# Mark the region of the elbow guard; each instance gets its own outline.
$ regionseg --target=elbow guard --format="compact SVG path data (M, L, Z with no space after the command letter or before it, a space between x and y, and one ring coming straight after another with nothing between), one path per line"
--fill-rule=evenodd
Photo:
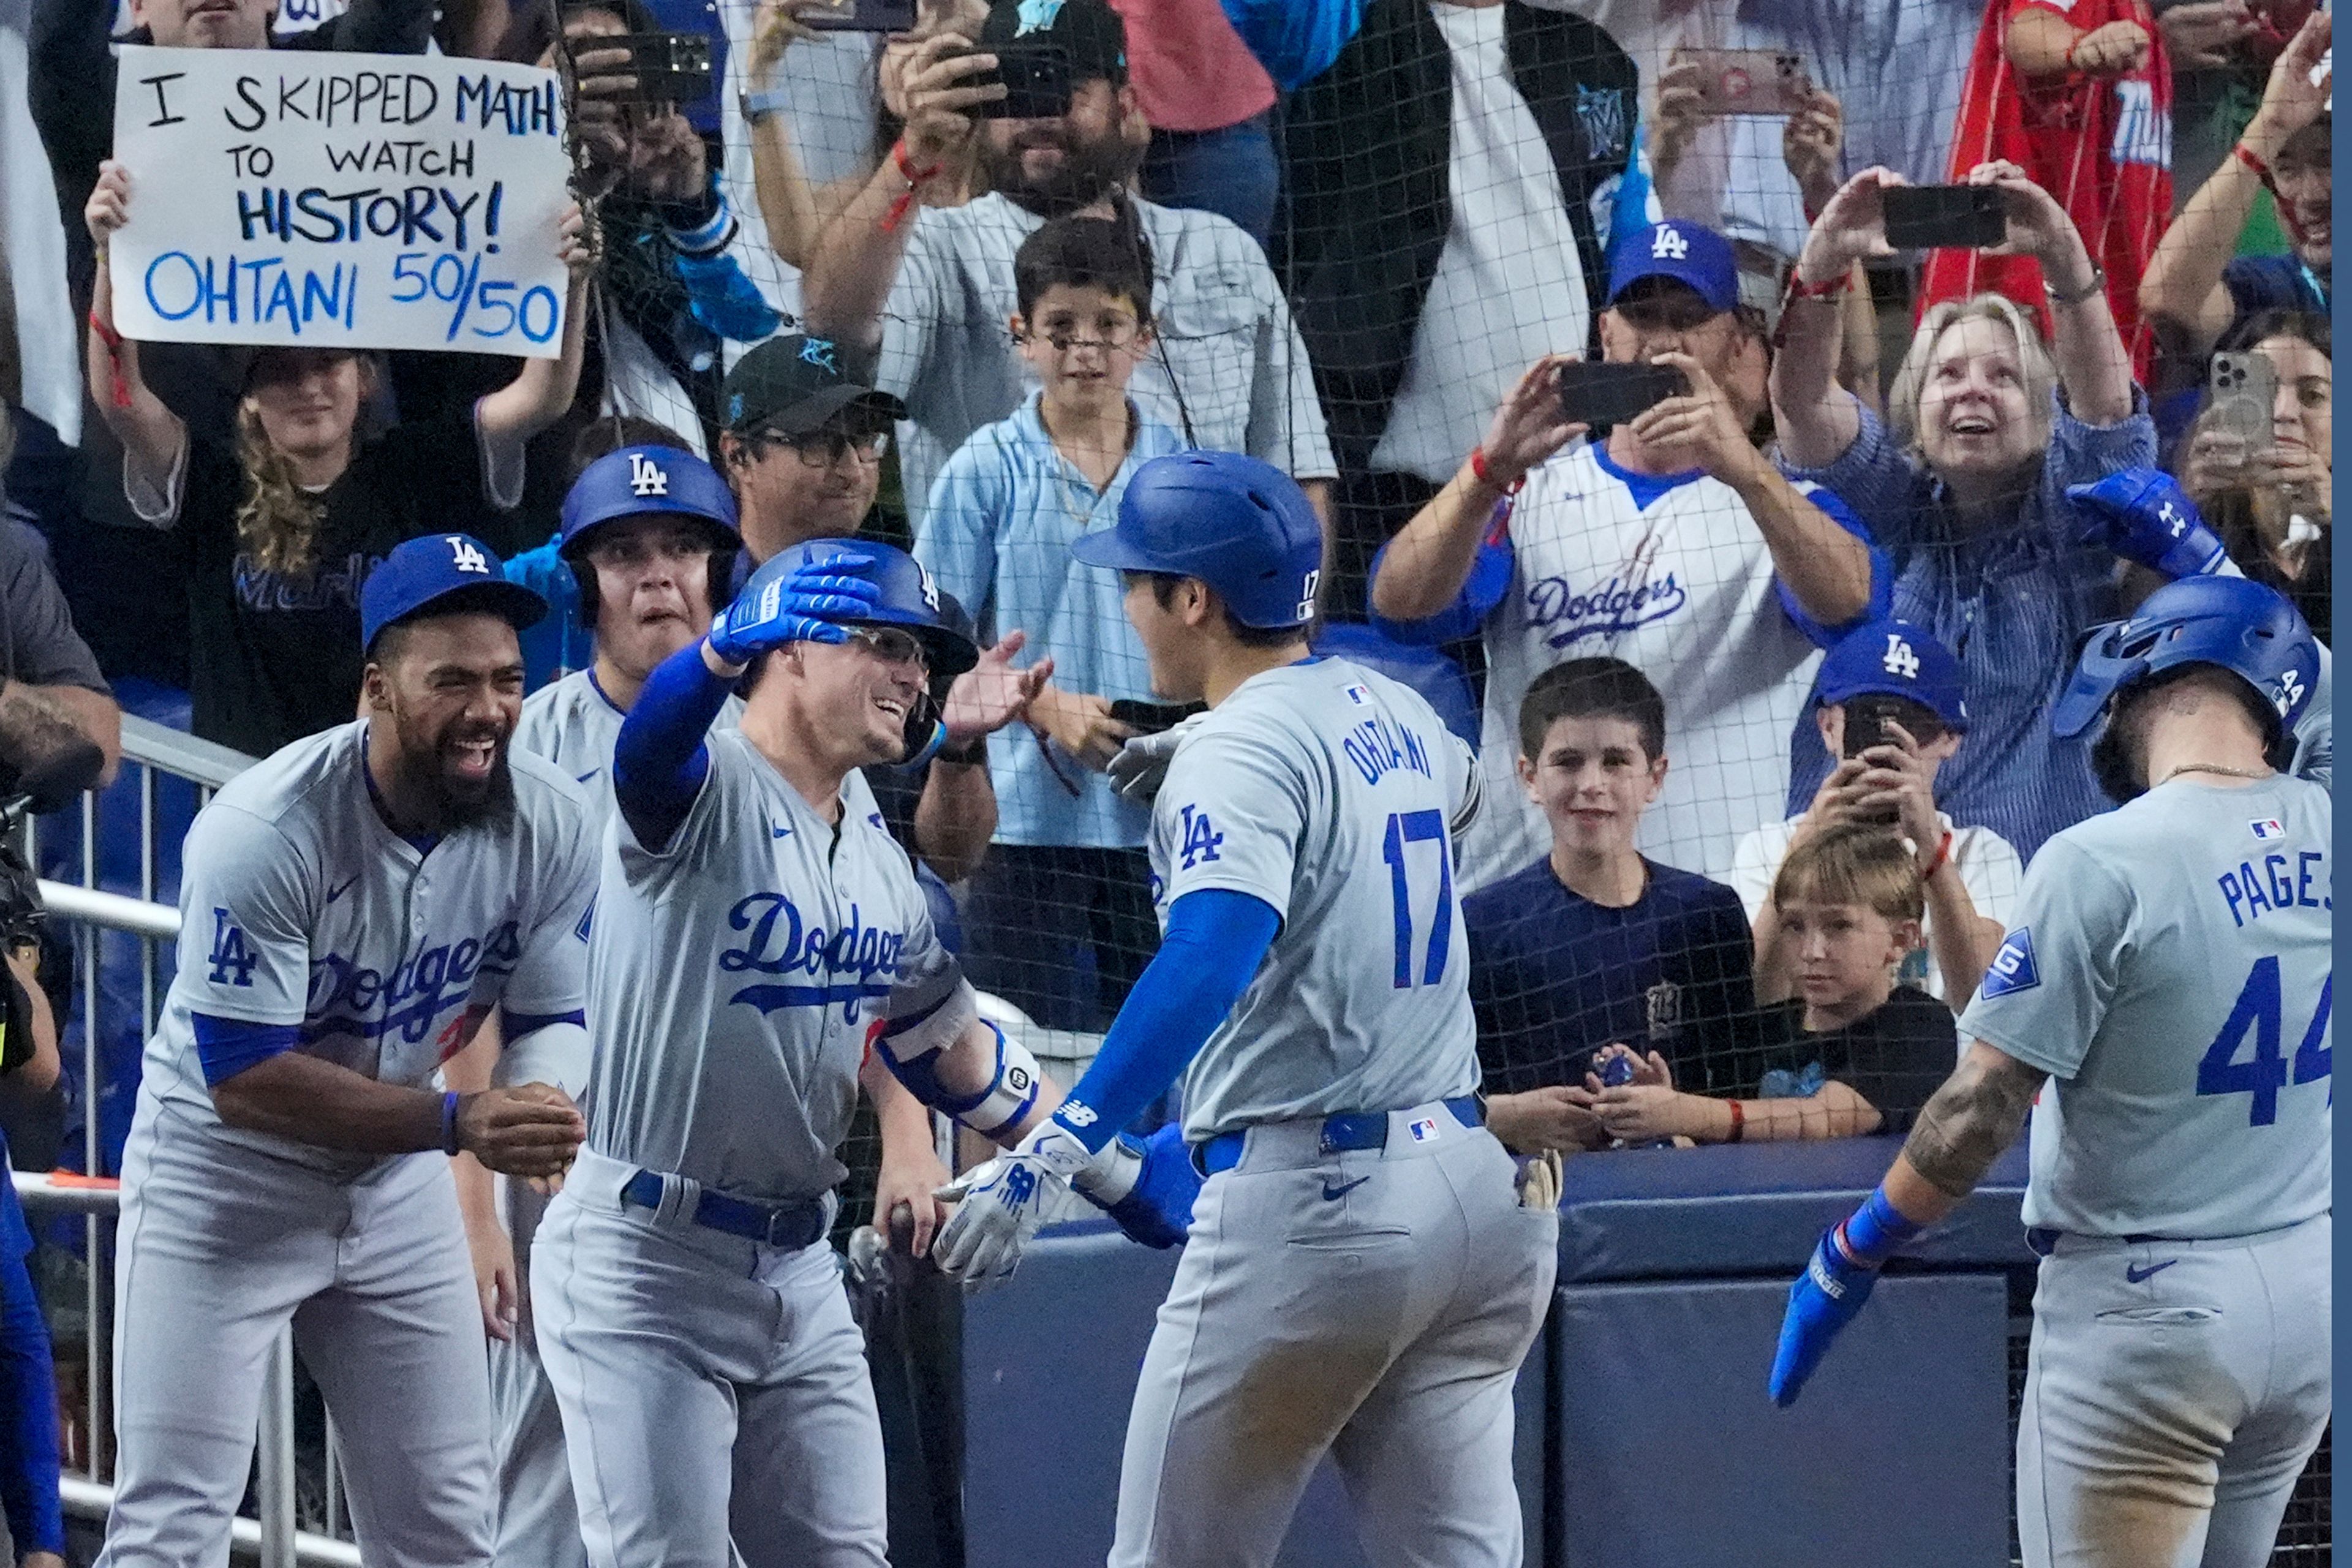
M976 1094L957 1095L940 1084L936 1069L942 1053L952 1047L978 1018L975 997L968 982L958 981L953 990L928 1009L882 1025L874 1040L893 1075L924 1105L945 1113L988 1138L1019 1123L1034 1106L1039 1091L1040 1073L1033 1053L990 1024L995 1060L988 1083Z

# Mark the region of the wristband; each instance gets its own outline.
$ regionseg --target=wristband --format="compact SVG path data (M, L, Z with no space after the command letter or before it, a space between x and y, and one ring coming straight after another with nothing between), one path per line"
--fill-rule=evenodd
M1744 1139L1745 1110L1742 1102L1736 1099L1727 1101L1730 1114L1730 1125L1725 1142L1728 1143L1738 1143Z
M2045 294L2053 306L2066 307L2085 302L2099 294L2105 287L2107 277L2104 267L2095 262L2091 278L2079 290L2063 292L2045 282Z
M1469 458L1469 465L1475 477L1478 482L1507 496L1517 496L1524 487L1527 476L1523 473L1516 479L1507 484L1492 475L1482 445L1475 447Z
M105 321L92 310L89 315L89 325L107 349L110 363L110 398L116 408L130 408L133 400L127 379L121 366L121 351L123 340L116 329Z
M444 1093L441 1112L441 1147L446 1155L455 1156L461 1152L458 1137L458 1111L462 1095L457 1091L448 1091Z
M2265 189L2275 195L2276 191L2273 172L2265 161L2242 142L2233 144L2232 152L2237 160L2252 171Z
M934 760L961 765L984 765L988 760L987 736L983 734L961 746L942 745L934 753Z
M747 123L755 127L771 116L789 108L789 98L781 89L772 86L754 92L739 93L739 107L741 116Z
M1913 1239L1926 1227L1902 1215L1887 1199L1882 1184L1860 1208L1832 1233L1841 1250L1853 1262L1868 1268L1877 1268L1900 1247Z
M1948 829L1943 835L1934 856L1921 875L1923 884L1931 879L1948 863L1955 835Z
M913 163L903 138L893 144L890 162L908 183L908 189L896 199L879 225L884 232L895 231L904 220L908 212L914 205L919 186L942 173L943 163L919 167Z

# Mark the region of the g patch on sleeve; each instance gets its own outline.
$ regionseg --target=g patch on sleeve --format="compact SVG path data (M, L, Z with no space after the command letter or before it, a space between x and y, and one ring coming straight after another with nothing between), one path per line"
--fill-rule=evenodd
M2041 983L2032 948L2030 927L2021 927L2009 934L1992 960L1979 993L1981 998L1992 998L2037 987Z

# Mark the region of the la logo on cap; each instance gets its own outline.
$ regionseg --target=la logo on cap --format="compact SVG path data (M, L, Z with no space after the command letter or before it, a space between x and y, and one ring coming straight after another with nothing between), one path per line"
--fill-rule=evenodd
M666 497L669 491L667 472L650 458L642 453L630 456L630 484L633 494L639 497L657 496Z
M1653 258L1669 258L1679 261L1687 258L1688 241L1673 226L1661 225L1654 237Z
M1916 679L1922 663L1909 642L1899 634L1889 633L1887 638L1887 647L1881 662L1886 672L1907 680Z
M460 572L487 574L488 571L488 562L483 552L467 538L462 535L444 536L453 551L453 565Z

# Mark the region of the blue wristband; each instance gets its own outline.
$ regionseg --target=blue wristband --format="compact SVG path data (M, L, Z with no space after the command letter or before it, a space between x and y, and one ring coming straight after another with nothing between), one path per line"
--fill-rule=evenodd
M448 1091L444 1093L441 1113L442 1149L446 1155L455 1156L460 1152L457 1128L457 1114L462 1095L457 1091Z
M1873 1268L1884 1263L1895 1250L1919 1235L1924 1226L1902 1215L1887 1199L1883 1184L1841 1228L1842 1247L1854 1261Z

